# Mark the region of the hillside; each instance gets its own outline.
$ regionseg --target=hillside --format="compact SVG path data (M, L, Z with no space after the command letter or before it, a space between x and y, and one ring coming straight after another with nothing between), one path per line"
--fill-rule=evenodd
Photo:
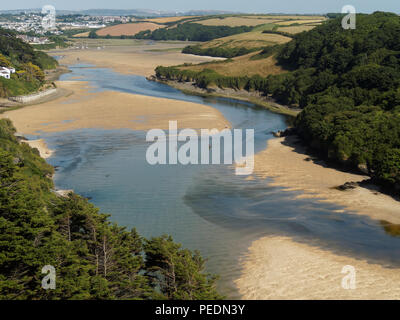
M16 69L15 73L11 75L11 79L6 79L0 76L0 97L5 97L26 94L36 91L44 84L45 79L44 70L56 68L58 64L57 61L43 52L37 51L30 45L17 38L15 33L11 31L0 29L0 67L11 67Z
M16 130L8 119L1 119L0 124L0 289L2 299L13 300L80 299L185 299L189 300L198 299L208 300L221 298L215 290L215 277L204 272L204 261L198 253L183 249L168 236L164 236L147 240L139 236L135 229L129 230L110 222L107 215L103 214L85 199L72 193L67 197L58 196L53 190L54 186L51 179L54 169L43 160L36 149L31 149L26 143L20 143L14 135ZM55 290L43 290L41 285L44 275L40 272L46 264L55 267L57 284ZM173 280L171 275L173 269Z
M275 57L271 56L259 59L259 51L245 55L236 57L232 59L228 59L224 61L219 61L204 63L196 65L187 65L177 66L176 68L183 71L199 73L197 72L208 72L212 71L219 75L231 77L241 77L245 76L249 77L256 76L260 76L265 77L272 74L279 74L285 71L280 65L278 65Z
M310 30L324 22L326 18L318 16L285 16L263 15L243 15L241 16L225 16L196 21L196 23L209 26L223 26L236 27L242 25L252 27L251 31L217 39L194 46L188 46L182 52L191 54L230 58L243 55L263 49L272 46L289 42L294 34Z
M265 49L260 53L247 56L245 61L235 58L236 73L230 75L228 70L232 68L231 61L190 66L181 66L156 69L158 78L193 82L198 86L205 88L214 86L238 89L255 90L283 104L305 109L297 118L296 125L304 140L327 157L342 164L367 172L377 181L398 193L400 189L400 38L400 17L395 14L378 12L370 15L357 15L357 30L343 30L340 18L330 20L310 31L295 35L293 40L284 45ZM271 72L255 74L248 72L248 64L254 62L267 65Z
M282 44L290 41L292 39L287 36L274 33L264 33L261 31L252 31L250 32L242 33L209 41L203 44L192 46L188 46L182 50L183 53L219 57L231 58L244 55L253 52L258 51L266 47Z
M113 25L96 31L82 30L73 36L78 38L91 37L125 37L138 39L196 41L202 42L211 41L195 48L187 48L185 52L202 55L209 55L223 57L233 57L249 53L265 47L286 42L296 30L291 28L300 28L298 32L312 28L326 20L323 16L304 16L248 15L239 15L225 14L227 15L169 17L146 19L139 19L133 23ZM275 31L268 34L262 34L264 30ZM212 43L213 39L222 39L218 43ZM289 28L287 32L278 28Z
M291 74L290 78L286 78L285 93L290 96L289 103L298 103L305 108L296 121L299 131L306 141L329 158L365 170L374 178L398 193L400 189L400 38L400 16L388 13L376 13L370 16L358 15L356 30L344 32L338 19L307 33L301 34L284 47L278 58L280 63L304 71ZM270 93L277 97L282 94L271 88Z
M144 31L148 30L153 31L163 27L165 26L157 24L154 23L145 22L141 23L132 23L122 24L111 26L101 29L96 32L98 36L108 36L106 35L115 36L119 36L123 35L128 36L132 36Z

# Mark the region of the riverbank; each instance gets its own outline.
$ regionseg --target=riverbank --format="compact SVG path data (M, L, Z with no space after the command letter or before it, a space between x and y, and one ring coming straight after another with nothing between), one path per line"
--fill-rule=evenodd
M336 189L348 182L360 182L370 178L365 175L342 171L330 167L322 160L310 157L305 146L303 146L296 136L288 136L288 137L269 140L267 149L255 155L255 164L254 175L259 178L273 178L272 186L276 186L285 187L285 190L292 191L300 191L303 193L297 198L311 198L316 199L321 202L333 203L344 207L343 214L349 211L354 214L364 215L379 221L383 220L395 224L400 224L400 202L388 195L381 193L375 185L364 183L353 188L343 191Z
M192 83L188 82L183 82L168 80L163 80L157 79L154 75L148 78L150 81L155 81L166 84L188 94L203 96L228 98L252 103L253 104L259 106L276 113L290 116L295 117L301 110L278 104L271 99L266 98L257 92L251 92L244 90L236 90L228 88L223 89L219 88L204 89L196 86Z
M58 80L61 75L70 72L68 68L64 66L60 66L53 70L45 70L46 83L39 91L33 92L31 94L12 97L6 98L0 98L0 113L38 104L47 102L58 99L58 98L68 96L71 92L55 86L54 81Z
M29 145L30 147L38 150L41 157L45 159L47 159L51 157L53 153L53 151L49 149L46 143L43 139L40 139L36 140L23 140L22 143L25 143Z

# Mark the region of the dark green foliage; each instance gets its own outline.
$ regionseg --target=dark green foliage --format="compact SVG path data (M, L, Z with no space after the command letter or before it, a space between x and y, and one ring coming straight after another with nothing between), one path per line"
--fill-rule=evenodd
M89 36L87 36L91 39L95 39L99 38L99 36L96 31L97 30L93 30L89 32Z
M181 53L193 54L203 56L208 56L219 57L232 58L238 56L244 55L262 49L260 48L253 48L237 47L231 48L222 46L218 47L202 48L198 44L193 46L188 46L183 49Z
M295 37L294 36L293 34L287 32L279 31L274 29L272 30L265 30L261 33L270 34L276 34L284 36L291 38ZM295 25L297 24L292 24Z
M173 242L172 238L167 236L157 237L145 242L146 262L146 267L148 275L153 279L153 287L159 287L160 291L166 298L176 300L207 300L222 299L222 296L218 295L215 290L215 285L216 277L203 273L205 262L197 251L193 252L186 249L182 249L180 245Z
M255 90L259 90L260 82L263 82L263 79L257 76L251 77L244 76L242 77L235 77L223 76L219 74L213 70L209 69L205 69L200 72L188 70L181 70L175 67L164 67L160 66L155 69L157 77L161 79L166 79L179 81L184 82L195 82L198 87L205 88L212 86L217 86L221 88L227 88L244 89L252 86Z
M278 58L281 63L297 69L311 70L302 91L295 87L295 92L301 94L300 106L305 107L304 111L298 116L297 125L303 137L328 157L353 166L367 166L372 177L386 185L398 190L400 179L398 150L400 146L400 90L400 19L396 14L377 12L371 15L357 15L357 28L353 30L342 30L341 19L332 20L310 32L297 35L293 41L284 46ZM289 73L299 80L305 73ZM272 89L269 93L281 100ZM288 101L292 104L296 101Z
M183 249L170 238L163 238L146 241L139 236L135 229L129 231L110 222L107 215L103 214L85 199L72 193L66 198L58 196L52 191L53 185L51 178L54 169L39 157L37 149L31 149L26 143L19 143L14 136L15 130L8 119L1 119L0 124L0 299L167 299L214 299L220 297L215 290L215 278L203 272L204 262L198 253ZM44 276L41 271L45 265L53 265L56 270L56 290L42 290L41 283ZM165 277L171 274L171 265L174 269L175 280L172 291L166 284Z
M166 40L196 41L200 41L202 42L209 41L214 39L228 36L232 35L251 31L254 28L246 26L233 27L225 26L208 26L200 24L192 23L186 23L180 24L179 23L177 27L168 29L166 28L162 28L155 30L151 32L150 30L141 32L134 36L137 39Z

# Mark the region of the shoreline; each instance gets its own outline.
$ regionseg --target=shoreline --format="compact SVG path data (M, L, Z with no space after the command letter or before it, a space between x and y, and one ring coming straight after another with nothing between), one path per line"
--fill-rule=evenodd
M272 186L284 187L286 191L301 191L297 198L306 198L315 199L320 202L332 203L343 207L342 213L346 215L346 209L353 214L365 215L376 221L385 221L394 224L400 224L400 202L392 197L379 191L379 187L371 183L364 183L348 190L340 190L336 188L348 182L354 182L358 183L369 179L370 177L366 175L338 170L327 165L325 161L311 156L307 151L307 147L303 145L297 136L288 136L281 138L275 138L268 141L268 145L266 149L255 155L255 163L254 176L258 178L273 178Z
M242 264L243 268L240 277L235 282L244 299L400 299L400 268L386 268L382 265L371 263L350 256L296 241L290 238L277 236L269 236L254 240ZM400 202L389 196L378 191L377 187L372 184L363 184L352 189L341 191L335 188L349 182L360 182L370 177L342 171L327 166L325 162L309 155L306 149L295 136L270 139L265 150L255 155L255 178L273 178L272 183L268 182L270 186L284 187L284 191L301 191L295 199L308 198L323 203L332 203L344 208L335 212L343 215L350 214L364 215L380 223L390 233L390 228L397 229L400 224ZM357 290L346 290L341 287L341 280L345 275L340 272L345 265L355 266L357 273Z
M54 151L48 148L48 146L44 139L38 139L36 140L22 140L21 143L25 143L29 145L31 148L36 149L38 150L40 155L43 159L47 159L51 157L54 153Z
M170 80L164 80L158 79L153 75L149 77L148 76L148 80L157 82L165 84L170 86L183 92L184 93L206 97L217 97L228 98L251 103L257 106L262 107L272 112L292 117L296 117L300 110L284 106L277 103L273 101L269 101L258 94L251 94L250 92L243 90L239 91L232 89L203 89L195 86L191 83L174 81Z
M55 85L44 90L39 90L26 95L23 95L5 98L1 98L0 105L0 114L11 111L52 101L57 100L58 98L67 96L73 93L59 88ZM63 74L70 72L68 68L64 66L60 66L53 70L46 70L46 81L52 81L52 84L59 79L59 77ZM29 101L24 102L18 100L22 100L27 97Z
M33 105L28 108L21 108L7 111L0 115L0 118L8 118L13 122L19 133L36 135L42 132L47 133L83 129L119 129L148 130L156 128L165 130L169 128L169 120L178 121L178 128L209 129L216 128L220 130L232 126L218 110L210 106L191 102L113 91L90 92L91 87L87 82L77 81L62 81L57 83L59 88L72 93L49 102Z

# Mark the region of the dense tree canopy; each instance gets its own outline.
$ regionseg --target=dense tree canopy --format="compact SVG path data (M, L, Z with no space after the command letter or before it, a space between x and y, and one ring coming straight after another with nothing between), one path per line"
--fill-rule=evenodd
M233 47L219 46L214 47L204 48L198 45L191 45L186 47L182 51L182 53L193 54L203 56L208 56L219 57L232 58L238 56L244 55L262 49L260 48Z
M67 197L62 197L55 194L51 177L53 170L38 154L37 149L31 149L27 144L18 142L14 135L15 131L9 120L3 119L0 123L0 299L172 299L211 299L222 298L215 290L215 277L204 272L204 261L198 253L183 249L168 236L146 240L139 236L135 229L129 230L110 222L107 215L103 214L85 199L72 193ZM56 271L56 290L44 290L40 284L45 275L40 272L45 265L52 265Z
M141 39L164 40L198 41L202 41L203 42L240 33L248 32L252 30L252 27L244 26L233 27L225 26L210 26L194 23L186 22L177 26L173 28L162 28L152 31L149 30L138 33L134 38Z

